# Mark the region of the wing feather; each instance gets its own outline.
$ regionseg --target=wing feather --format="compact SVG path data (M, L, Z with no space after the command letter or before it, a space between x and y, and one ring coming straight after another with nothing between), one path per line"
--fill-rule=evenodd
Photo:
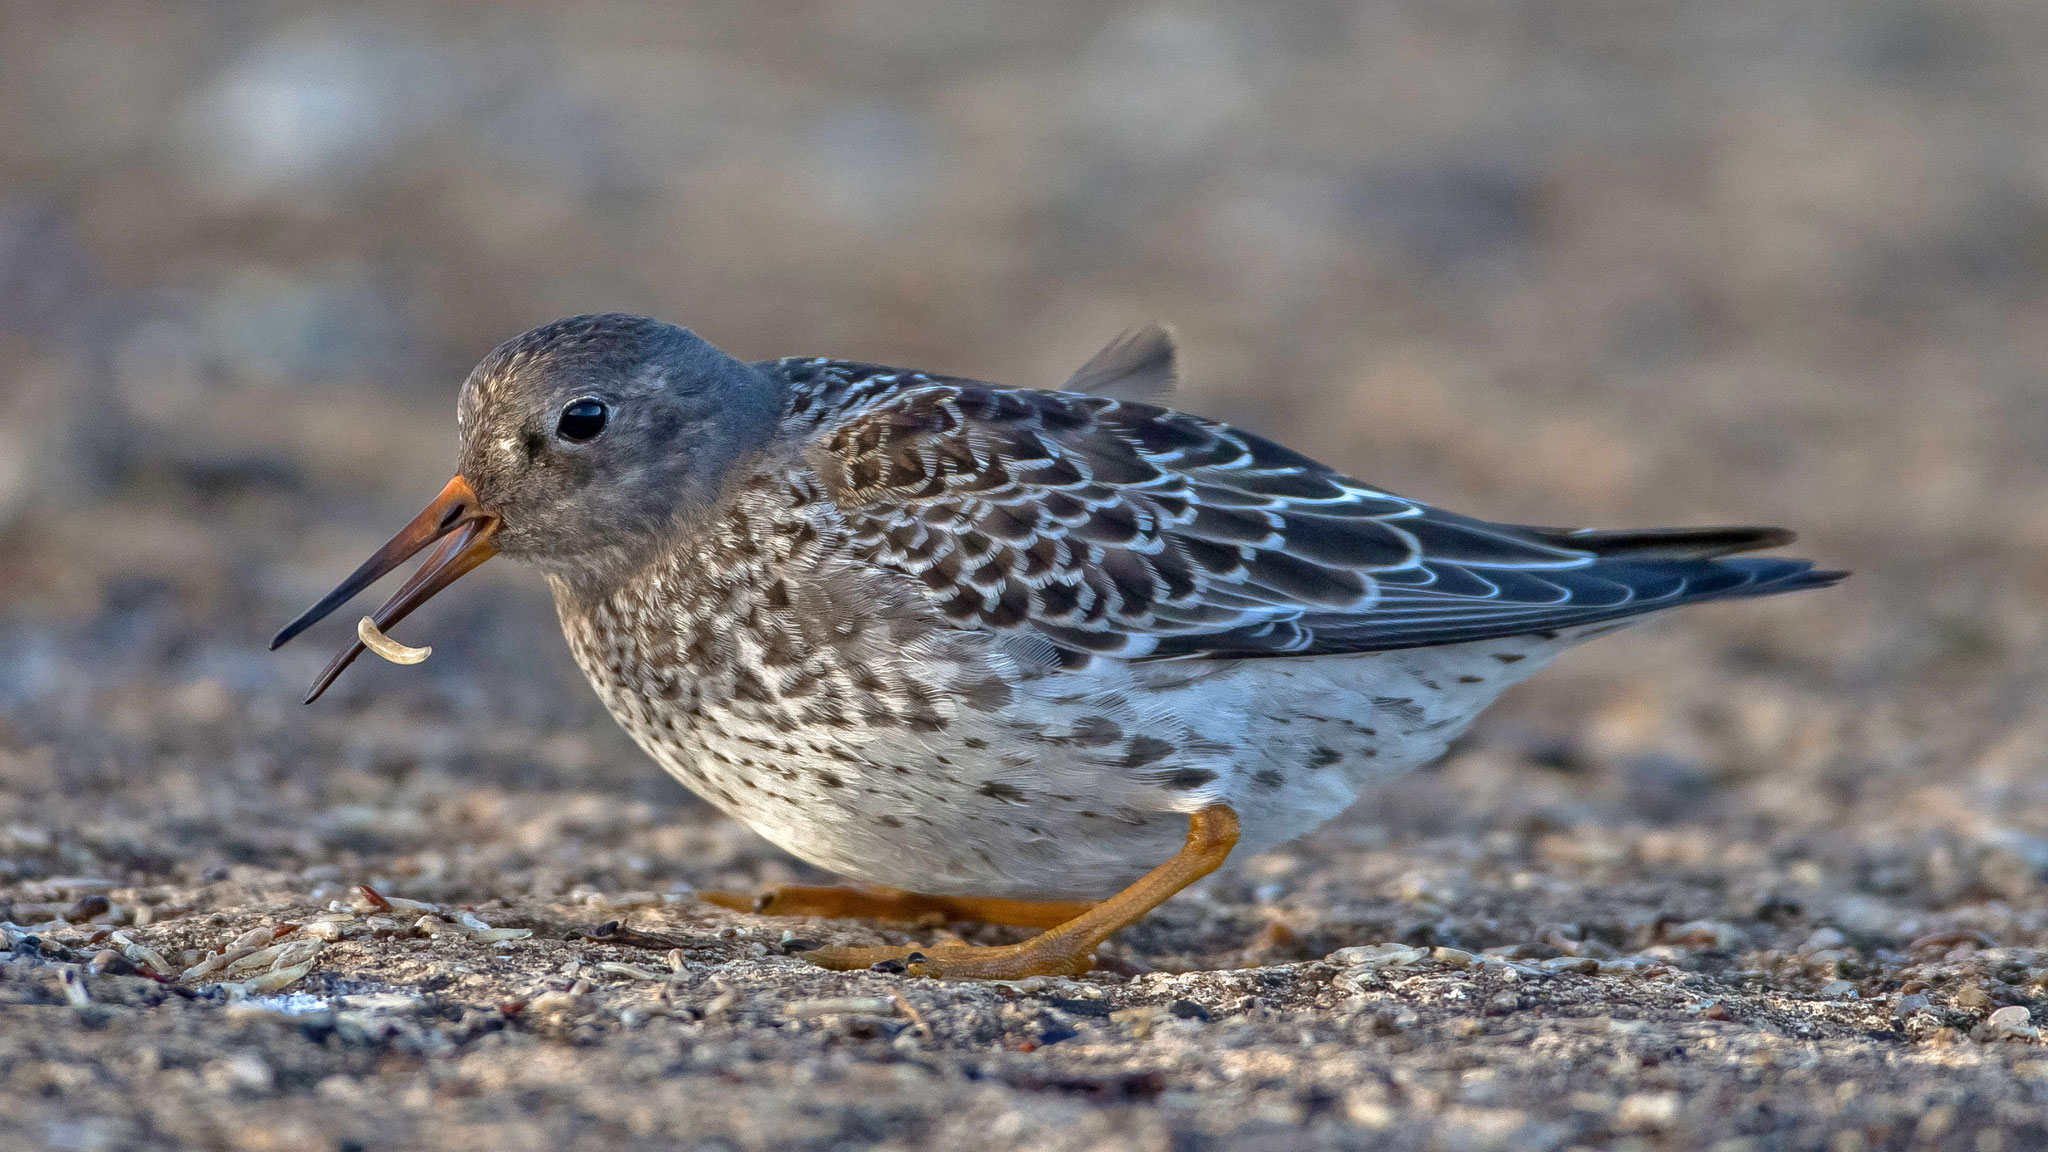
M786 361L779 364L805 392L792 411L810 437L810 455L864 560L921 579L945 614L962 626L1034 634L1074 657L1095 654L1129 659L1371 651L1459 642L1602 622L1704 599L1752 595L1831 583L1840 573L1815 572L1805 560L1721 556L1790 538L1776 529L1697 529L1596 532L1495 524L1443 511L1362 483L1270 441L1217 422L1115 396L1000 388L968 380L828 361Z

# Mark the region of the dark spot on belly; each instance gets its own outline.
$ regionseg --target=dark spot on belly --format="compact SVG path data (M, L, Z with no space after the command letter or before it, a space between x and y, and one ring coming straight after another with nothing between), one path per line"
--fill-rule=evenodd
M1437 681L1427 678L1423 678L1418 681L1424 688L1434 691L1441 691L1441 686Z
M1184 768L1176 771L1162 781L1162 786L1170 790L1182 791L1196 789L1217 780L1217 773L1206 769Z
M820 772L815 774L819 782L827 788L841 788L845 786L844 781L839 777L829 772Z
M1078 813L1079 817L1088 818L1100 818L1100 814L1091 810L1083 810Z
M1510 664L1518 662L1526 658L1526 654L1518 653L1493 653L1492 658L1504 664Z
M1375 707L1392 713L1402 722L1411 724L1420 723L1425 717L1423 710L1416 705L1412 698L1400 697L1379 696L1373 698L1372 702Z
M1283 784L1284 778L1279 771L1271 769L1265 769L1254 774L1253 781L1256 785L1268 789L1276 789Z
M1363 758L1369 759L1378 757L1378 749L1369 747L1360 751L1359 755Z
M1482 683L1484 678L1479 676L1466 674L1458 676L1458 682L1462 684L1473 684Z
M774 698L765 682L751 670L743 667L735 670L732 694L736 699L754 703L772 703Z
M962 743L965 747L978 750L987 748L988 744L987 740L979 737L966 737L962 739Z
M1342 758L1342 753L1326 746L1315 746L1308 758L1305 765L1310 769L1320 769L1339 762Z
M1075 743L1085 746L1097 746L1113 743L1123 738L1123 729L1107 717L1099 716L1088 716L1075 721L1070 739Z
M954 692L964 705L980 711L995 711L1010 705L1014 694L1009 684L997 677L989 676L980 679L960 681L954 685Z
M1148 736L1140 736L1132 739L1127 747L1127 752L1121 763L1124 767L1137 768L1155 762L1173 754L1177 750L1176 746L1166 741Z
M987 781L978 789L979 793L990 798L1012 803L1024 803L1025 795L1021 790L1010 784L999 781Z

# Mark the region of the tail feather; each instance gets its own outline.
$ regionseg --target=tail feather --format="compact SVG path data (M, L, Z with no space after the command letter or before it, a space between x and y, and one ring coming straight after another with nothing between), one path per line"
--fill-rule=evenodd
M1711 587L1687 600L1691 602L1715 599L1744 598L1831 586L1850 575L1846 570L1816 569L1810 560L1773 557L1737 557L1709 561L1714 569L1739 577L1722 587Z
M1719 526L1713 527L1604 530L1586 529L1530 528L1531 534L1562 547L1592 552L1606 559L1707 559L1778 547L1794 542L1796 534L1787 529L1762 526Z

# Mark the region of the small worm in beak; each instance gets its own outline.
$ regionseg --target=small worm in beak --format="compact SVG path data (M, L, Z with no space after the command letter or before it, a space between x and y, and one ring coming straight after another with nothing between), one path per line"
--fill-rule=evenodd
M358 638L368 650L395 664L408 665L418 664L428 658L432 651L431 646L415 647L405 645L391 638L379 629L372 617L366 616L359 621L357 629Z

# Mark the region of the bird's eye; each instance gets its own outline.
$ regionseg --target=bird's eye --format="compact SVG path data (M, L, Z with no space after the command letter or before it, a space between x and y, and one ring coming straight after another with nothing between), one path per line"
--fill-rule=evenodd
M557 433L564 439L574 442L585 442L593 439L604 431L609 417L609 407L597 399L583 398L572 402L563 409L558 420Z

